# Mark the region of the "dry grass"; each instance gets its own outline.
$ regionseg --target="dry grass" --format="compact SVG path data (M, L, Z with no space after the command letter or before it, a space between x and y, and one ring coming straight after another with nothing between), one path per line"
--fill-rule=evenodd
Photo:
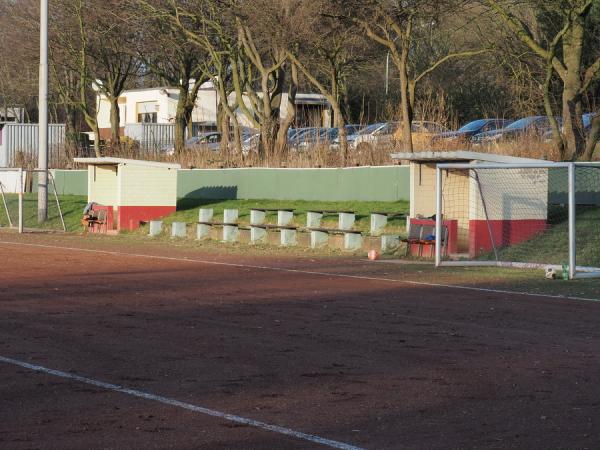
M170 156L160 152L143 151L134 146L126 146L119 150L112 150L108 156L179 163L184 168L220 168L255 167L319 168L392 165L397 163L389 155L394 152L403 151L400 142L393 145L374 146L370 145L361 146L357 149L350 149L344 165L340 151L331 149L326 145L318 145L303 151L290 150L284 155L272 155L261 159L255 151L247 155L240 154L232 149L224 153L216 151L196 149ZM554 161L558 161L558 153L551 143L547 143L532 137L524 137L516 140L483 145L472 145L468 142L460 141L444 141L433 144L415 139L414 151L449 151L464 150ZM52 166L56 168L73 168L72 159L68 156L54 160ZM35 167L35 161L22 161L22 167Z
M311 168L353 166L369 166L392 165L396 163L389 155L394 152L402 151L401 145L369 146L362 146L357 150L350 150L344 165L339 150L332 150L323 144L301 152L291 150L285 155L275 155L262 159L254 152L247 155L231 152L227 154L208 150L194 150L171 156L156 152L131 151L121 152L112 152L111 156L135 159L144 159L178 163L185 168L221 168L244 167L270 167ZM463 142L443 142L433 145L425 143L415 144L414 151L444 151L469 150L485 153L490 153L538 159L558 160L558 154L551 144L532 139L521 139L508 142L473 146ZM66 160L60 161L57 168L70 167L72 164Z

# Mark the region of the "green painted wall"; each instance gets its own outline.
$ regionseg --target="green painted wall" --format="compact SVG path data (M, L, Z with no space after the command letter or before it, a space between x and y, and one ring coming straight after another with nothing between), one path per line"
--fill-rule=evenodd
M387 167L371 167L328 169L275 169L261 168L180 170L178 177L178 198L213 199L262 199L285 200L359 201L388 201L409 200L409 167L389 166Z
M57 192L61 195L87 195L88 187L87 170L51 170L55 181Z
M386 167L368 167L333 169L278 169L256 168L228 169L206 169L180 170L178 174L178 198L215 199L262 199L285 200L361 201L388 201L409 200L409 166L388 166ZM54 174L58 192L64 194L87 195L87 170L54 170Z

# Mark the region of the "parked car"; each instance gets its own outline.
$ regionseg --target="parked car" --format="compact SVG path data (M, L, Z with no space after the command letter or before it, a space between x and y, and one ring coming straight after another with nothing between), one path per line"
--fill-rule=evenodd
M338 138L339 132L339 128L320 128L311 130L305 133L301 136L300 141L297 147L298 150L306 150L313 146L322 145L327 145L334 141L334 140Z
M592 119L598 115L598 113L587 113L582 116L582 121L584 129L584 133L587 135L591 130L592 123ZM544 135L544 140L548 142L552 140L552 131L550 128ZM561 132L563 131L563 127L561 125Z
M260 137L260 133L256 133L252 134L243 136L242 145L242 153L247 156L249 153L257 150L259 145Z
M507 140L525 136L531 136L541 138L551 129L549 118L546 116L532 116L520 119L501 129L483 132L473 136L472 141L475 144L480 144L497 142L503 140ZM561 118L556 119L561 123Z
M513 122L512 120L498 119L479 119L468 123L457 129L459 130L442 132L437 136L433 137L432 142L447 141L462 141L467 142L474 136L481 133L505 128Z
M221 138L221 132L206 132L190 138L185 141L185 149L206 149L216 151L220 150L219 149ZM174 143L164 148L165 153L168 155L173 155L175 152Z
M412 140L414 145L428 145L432 143L433 138L447 131L447 128L437 122L429 121L412 121L411 128ZM394 135L395 142L402 142L403 131L400 125Z
M368 126L365 125L353 124L348 124L344 126L346 131L346 135L347 141L350 147L350 137L355 136ZM339 147L339 129L335 128L336 132L334 137L331 142L330 147L333 150L337 150Z
M399 124L398 122L391 122L389 123L376 123L366 127L358 133L350 136L348 136L348 144L350 148L355 148L362 143L374 145L391 142L393 139L394 134L398 128Z

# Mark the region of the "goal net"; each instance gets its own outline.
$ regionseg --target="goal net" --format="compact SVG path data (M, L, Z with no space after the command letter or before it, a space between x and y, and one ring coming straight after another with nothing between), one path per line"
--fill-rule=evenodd
M558 276L566 275L570 278L600 276L600 164L586 163L542 163L538 164L438 164L436 171L436 236L446 236L445 240L436 241L436 265L489 265L524 268L541 268L554 270Z
M47 216L45 221L38 221L39 200L38 191L42 174L42 170L30 169L1 168L0 173L0 228L7 228L16 230L20 232L51 231L66 231L62 208L59 194L56 189L56 185L51 172L48 173L47 194Z

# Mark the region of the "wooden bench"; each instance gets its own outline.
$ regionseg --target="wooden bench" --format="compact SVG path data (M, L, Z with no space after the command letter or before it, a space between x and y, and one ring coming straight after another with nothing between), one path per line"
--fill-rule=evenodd
M311 248L318 248L326 246L328 242L329 235L334 234L344 235L344 250L351 251L361 250L362 246L362 232L356 230L346 229L336 229L316 227L307 227L306 230L310 232L311 242Z
M321 227L321 221L324 215L338 214L338 228L342 230L351 230L354 225L355 219L355 212L348 210L307 210L307 217L306 228L317 228Z
M370 234L373 236L380 236L384 231L389 219L396 218L406 218L406 214L402 213L384 212L372 212L370 216Z

